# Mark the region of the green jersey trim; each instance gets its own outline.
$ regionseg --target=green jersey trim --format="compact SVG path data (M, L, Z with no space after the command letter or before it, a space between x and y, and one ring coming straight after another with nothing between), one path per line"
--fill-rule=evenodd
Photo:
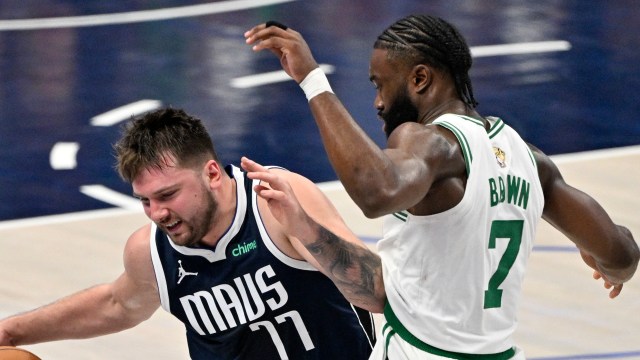
M535 169L536 168L537 170L537 164L534 156L529 146L526 146L526 149L529 155Z
M497 118L495 123L493 124L489 130L488 135L491 140L494 137L505 127L505 123L499 118Z
M458 115L459 117L463 119L471 122L483 128L484 128L484 124L481 120L467 116L462 115Z
M391 214L395 217L404 222L406 222L408 218L408 213L401 211L402 212L398 212Z
M395 333L395 331L388 325L390 324L384 324L382 332L382 334L384 334L386 333L388 328L388 333L385 335L384 335L385 343L385 350L388 350L389 344L392 337Z
M387 302L384 309L384 315L388 325L405 341L415 347L426 352L440 356L460 360L507 360L512 358L515 354L515 350L511 348L499 353L489 354L468 354L448 351L430 345L422 341L409 332L401 323Z
M470 169L472 161L473 160L470 146L467 139L461 131L456 127L452 124L446 121L438 121L433 123L442 126L446 128L452 132L457 138L461 146L465 162L466 170L468 175L470 175Z

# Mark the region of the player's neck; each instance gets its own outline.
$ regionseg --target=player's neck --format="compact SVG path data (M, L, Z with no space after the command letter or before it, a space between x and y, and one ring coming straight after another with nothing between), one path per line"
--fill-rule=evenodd
M480 119L482 119L480 115L476 111L461 100L459 99L449 99L438 104L424 112L420 117L419 123L423 124L427 124L431 123L439 117L445 114L451 114L462 115Z

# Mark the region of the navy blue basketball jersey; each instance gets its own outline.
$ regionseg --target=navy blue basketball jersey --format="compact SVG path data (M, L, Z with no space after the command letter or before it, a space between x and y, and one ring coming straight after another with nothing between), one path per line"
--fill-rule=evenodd
M234 359L306 359L329 360L344 359L355 360L369 358L374 340L374 326L371 314L350 304L329 279L306 262L290 258L281 252L270 239L261 220L252 181L238 167L228 166L224 169L237 181L237 208L233 222L214 248L177 246L153 224L151 238L152 260L158 284L162 307L184 322L190 355L193 360Z

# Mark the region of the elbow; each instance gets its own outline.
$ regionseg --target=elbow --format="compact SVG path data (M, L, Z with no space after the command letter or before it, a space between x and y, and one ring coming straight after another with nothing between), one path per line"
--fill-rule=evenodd
M371 219L396 212L406 210L422 199L416 199L416 193L420 193L422 189L418 189L410 185L411 181L405 180L390 165L384 168L368 169L354 169L353 172L359 174L350 179L341 179L345 189L350 197L361 210L366 217Z
M368 311L372 313L383 314L386 303L386 296L383 292L383 294L379 294L372 298L371 297L361 298L350 300L351 303L356 306Z
M386 293L384 283L382 276L382 270L381 263L379 269L378 267L379 273L378 271L379 276L374 279L374 283L371 292L370 302L368 310L373 313L383 313L387 302Z
M352 196L354 201L362 211L365 216L370 219L373 219L398 211L405 209L396 209L394 205L398 198L391 194L386 193L380 190L374 192L370 192Z

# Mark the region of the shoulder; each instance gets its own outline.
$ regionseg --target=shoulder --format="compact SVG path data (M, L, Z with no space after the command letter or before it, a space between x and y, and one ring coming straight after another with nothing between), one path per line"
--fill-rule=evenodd
M549 194L549 189L557 180L563 181L563 179L558 168L551 158L544 153L538 148L531 144L527 144L531 150L535 160L538 171L538 176L540 180L541 185L545 194Z
M457 136L449 129L439 125L431 124L426 125L417 123L405 123L398 127L391 135L388 140L386 152L389 156L399 160L403 159L414 164L411 166L426 166L438 178L463 174L465 170L465 162L462 148ZM443 174L438 174L441 170Z
M152 262L151 256L149 239L151 230L151 224L147 224L131 234L125 246L124 257L124 273L114 282L114 295L127 311L134 325L150 317L160 304L160 300L156 278Z
M131 234L126 243L124 253L124 259L125 271L131 274L143 274L147 273L152 265L151 260L150 246L151 224L147 224Z
M387 147L391 149L395 148L411 150L415 152L424 151L428 155L434 154L441 155L449 153L456 150L459 146L457 138L453 132L445 127L433 124L426 125L412 122L408 122L401 125L392 133L387 142Z
M139 228L132 233L129 237L125 246L125 250L132 251L136 253L142 250L149 249L149 241L151 234L151 224L149 223Z

